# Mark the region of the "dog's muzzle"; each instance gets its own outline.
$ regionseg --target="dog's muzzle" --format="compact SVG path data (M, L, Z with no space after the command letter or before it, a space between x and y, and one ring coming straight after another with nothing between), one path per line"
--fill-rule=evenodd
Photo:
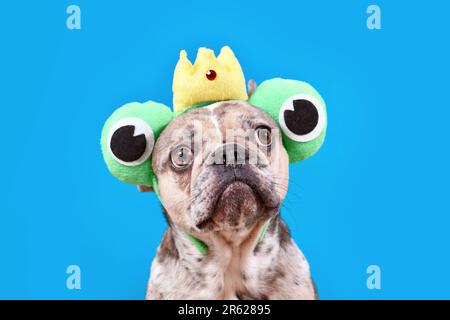
M265 212L269 209L273 210L277 210L280 204L280 199L274 188L270 178L262 173L259 167L265 167L265 163L257 165L258 155L251 152L238 143L227 143L216 149L209 157L209 162L206 170L212 170L212 174L215 182L211 186L211 196L206 207L201 216L197 216L198 219L196 225L197 229L204 229L208 226L214 225L219 226L227 225L235 228L243 222L247 224L257 220L261 212Z

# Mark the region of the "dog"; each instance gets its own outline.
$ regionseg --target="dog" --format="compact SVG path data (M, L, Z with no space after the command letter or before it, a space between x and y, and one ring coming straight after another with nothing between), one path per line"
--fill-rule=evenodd
M159 195L168 226L152 263L145 299L259 299L318 299L317 291L311 276L308 262L291 237L288 228L280 216L280 208L288 190L289 172L289 160L276 124L272 118L263 111L243 101L221 101L204 107L191 109L176 118L164 129L154 147L152 165L158 180ZM199 250L198 243L202 245L203 250Z

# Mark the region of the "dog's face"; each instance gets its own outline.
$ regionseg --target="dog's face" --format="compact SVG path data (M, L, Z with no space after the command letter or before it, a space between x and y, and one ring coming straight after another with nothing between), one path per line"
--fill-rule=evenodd
M190 110L179 116L166 127L155 144L153 155L153 168L158 179L160 196L170 218L174 224L186 230L196 233L211 231L238 231L249 229L257 223L277 214L280 206L286 194L288 185L288 169L289 161L287 153L283 146L277 125L265 112L245 102L230 101L216 103L209 106Z

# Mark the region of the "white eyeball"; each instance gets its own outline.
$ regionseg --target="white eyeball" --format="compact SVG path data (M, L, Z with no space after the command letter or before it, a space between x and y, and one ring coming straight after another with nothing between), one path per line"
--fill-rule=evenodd
M144 120L134 117L129 117L120 120L113 125L109 131L108 136L108 147L113 158L120 163L127 166L136 166L141 164L149 158L152 152L155 143L152 129Z
M291 139L298 142L308 142L318 137L322 132L326 123L326 114L324 106L313 96L305 94L298 94L290 97L284 102L279 112L279 120L281 128L286 135Z

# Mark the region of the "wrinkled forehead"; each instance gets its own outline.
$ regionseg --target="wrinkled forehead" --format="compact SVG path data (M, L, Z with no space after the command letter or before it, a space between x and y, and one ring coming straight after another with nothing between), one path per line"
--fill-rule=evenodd
M266 125L272 128L276 128L275 122L263 111L245 102L239 101L228 101L211 104L211 105L190 110L173 120L164 131L159 139L164 140L170 139L172 142L177 136L181 139L188 139L197 134L204 134L208 136L219 135L225 136L229 130L245 130L253 129L260 125Z
M273 128L277 128L275 122L263 111L245 102L236 101L234 102L223 102L214 104L208 107L216 120L218 121L220 129L223 132L229 129L253 129L259 125L266 125Z

